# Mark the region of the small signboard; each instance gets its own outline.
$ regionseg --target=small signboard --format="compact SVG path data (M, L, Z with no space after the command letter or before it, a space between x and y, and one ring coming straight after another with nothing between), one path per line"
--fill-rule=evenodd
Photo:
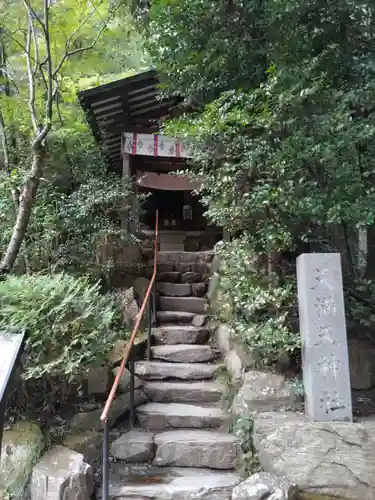
M9 386L11 382L20 357L22 354L24 348L25 338L25 333L13 333L5 331L0 331L0 406L4 403L8 393Z
M6 407L6 401L10 391L17 367L24 349L26 337L26 332L19 333L4 331L0 331L0 449L1 451L2 434L3 436L4 419Z

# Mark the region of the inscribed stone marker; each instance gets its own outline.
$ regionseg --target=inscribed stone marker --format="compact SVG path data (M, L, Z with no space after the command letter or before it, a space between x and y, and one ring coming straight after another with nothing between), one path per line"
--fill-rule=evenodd
M345 316L340 253L312 253L300 255L297 260L297 272L299 315L300 328L303 346L302 361L306 413L310 420L316 422L341 421L352 421L352 407Z

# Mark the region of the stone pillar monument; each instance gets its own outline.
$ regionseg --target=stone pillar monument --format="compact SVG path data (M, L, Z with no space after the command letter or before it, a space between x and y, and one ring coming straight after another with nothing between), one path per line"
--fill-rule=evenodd
M297 275L300 330L302 339L302 361L306 414L312 422L352 421L352 406L345 315L340 253L313 253L300 255L297 260Z

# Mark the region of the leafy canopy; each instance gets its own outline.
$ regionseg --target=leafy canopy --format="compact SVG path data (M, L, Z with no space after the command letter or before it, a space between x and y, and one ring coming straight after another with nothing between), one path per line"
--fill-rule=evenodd
M211 221L229 230L237 239L223 250L224 264L222 282L225 296L241 319L237 329L253 349L262 351L262 344L273 357L277 342L270 346L269 339L283 338L281 345L289 351L292 331L296 331L294 273L294 264L291 252L305 250L339 250L343 257L346 291L357 294L359 282L372 265L365 248L365 267L360 267L357 262L360 251L358 240L359 231L368 230L374 223L375 211L374 170L375 98L375 4L369 1L341 0L335 2L290 0L215 0L154 0L149 13L150 49L162 73L168 76L168 92L176 92L197 101L196 112L166 125L166 133L190 138L194 146L194 155L189 169L202 184L201 195ZM361 300L373 304L373 297L368 288ZM246 266L246 254L255 259L257 266ZM365 315L375 319L371 304Z

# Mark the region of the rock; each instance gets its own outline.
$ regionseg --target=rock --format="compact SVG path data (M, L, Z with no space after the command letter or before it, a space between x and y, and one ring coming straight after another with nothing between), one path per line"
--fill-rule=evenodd
M190 312L172 311L157 311L156 316L159 323L190 324L194 317L195 317L195 313Z
M212 431L202 430L185 430L169 431L158 434L154 438L156 449L154 464L158 466L191 467L207 467L213 469L221 469L226 470L235 469L240 446L238 438L234 436Z
M128 343L128 340L119 340L115 345L112 350L107 356L107 360L110 367L115 367L121 364L124 355L124 351ZM141 350L142 348L146 349L147 341L147 333L141 334L143 333L138 333L134 342L134 346L138 346Z
M179 344L202 344L206 342L209 335L208 331L204 328L192 326L173 325L171 326L165 326L157 328L153 328L152 334L158 343L166 344L170 345Z
M123 324L129 328L133 327L134 322L139 312L139 308L137 303L134 299L129 305L124 308L123 313Z
M272 412L255 415L253 440L261 466L265 471L286 477L290 482L297 484L302 492L320 495L326 495L351 500L375 500L375 492L375 422L374 418L368 418L358 423L311 423L302 415L292 412Z
M133 286L134 288L134 292L137 303L138 309L142 306L146 293L150 283L150 280L144 277L138 277L135 281Z
M198 283L202 281L202 276L198 273L190 272L186 272L181 275L181 282L184 283Z
M220 324L216 330L215 335L216 344L223 356L225 356L230 352L231 348L231 339L233 331L230 327L225 324Z
M4 431L1 450L0 471L0 489L7 493L12 499L21 500L25 499L24 490L28 483L32 468L39 458L44 448L44 441L43 434L39 427L35 424L27 421L21 421L14 424L11 428Z
M92 469L84 460L83 455L62 446L55 446L41 458L34 468L31 479L30 488L30 500L39 500L43 499L54 500L90 500L93 490L93 482Z
M130 374L129 370L125 369L121 377L119 385L119 391L121 392L125 392L129 391L130 385ZM143 384L142 380L139 377L135 376L134 379L134 388L137 389L141 388ZM121 368L117 367L113 369L113 373L114 377L116 377L120 369Z
M68 426L72 429L76 429L97 431L101 430L102 426L100 419L102 408L88 412L83 412L76 414L70 421ZM118 418L129 411L130 407L130 395L129 392L121 394L114 399L112 407L109 413L108 420L109 426L113 426ZM142 390L136 390L134 395L135 403L135 407L145 403L148 400Z
M351 386L353 390L366 390L375 387L375 347L374 343L366 339L350 339L348 343L349 362Z
M243 377L243 369L241 360L237 353L235 349L233 349L229 351L229 353L225 356L224 360L226 365L229 372L232 376L232 380L236 383L241 382Z
M159 294L163 296L180 297L189 297L192 293L192 285L188 284L175 283L161 282L156 283L156 290Z
M152 347L152 357L155 359L160 359L171 362L184 363L200 363L214 360L218 358L218 353L212 349L209 345L180 344L176 345L165 345Z
M80 431L71 432L66 435L62 443L63 446L83 455L85 462L90 463L94 462L102 458L102 452L103 434L99 432L88 431L84 431L80 430Z
M219 270L220 266L220 260L218 255L215 255L211 264L211 266L210 271L211 275L209 279L209 283L208 287L207 296L210 301L214 301L215 299L220 282Z
M127 344L127 341L123 340L117 341L113 348L108 355L107 358L109 365L112 367L116 366L120 364L122 360L124 355L124 351Z
M276 476L266 472L260 472L255 474L235 487L232 494L232 500L263 500L267 498L267 500L297 500L298 490L297 486L293 484L285 478Z
M220 401L224 388L218 384L213 382L166 382L146 381L144 387L145 393L150 400L156 402L171 402L194 403L201 403L206 404Z
M291 406L294 402L294 397L291 389L283 376L266 372L251 371L244 374L244 382L232 405L232 412L238 415L242 415L254 412L263 412L276 410Z
M124 464L112 464L111 471L110 498L128 500L231 500L231 493L234 486L242 480L237 474L224 472L212 471L208 469L186 468L162 468L151 466L128 466Z
M161 403L149 403L137 408L137 417L142 427L149 430L161 430L171 428L216 428L221 426L228 421L229 415L220 408L208 407L174 403L167 404Z
M192 321L192 325L195 327L203 327L207 322L208 317L204 315L195 315Z
M191 287L192 295L196 297L204 297L206 293L206 288L207 288L205 283L195 283L191 285Z
M110 377L110 371L108 366L101 366L93 369L89 371L85 377L85 382L87 389L87 395L106 395L109 391L110 385L112 381Z
M114 442L111 447L111 454L114 458L128 462L148 462L154 458L154 435L151 433L133 430L124 434Z
M140 362L136 362L135 369L136 373L141 377L148 380L163 380L172 378L186 380L193 380L212 379L219 368L223 366L218 364L194 363L168 363L157 361L142 361Z
M166 311L179 311L186 312L195 313L194 315L203 313L206 309L207 302L205 299L196 297L160 297L160 309Z

